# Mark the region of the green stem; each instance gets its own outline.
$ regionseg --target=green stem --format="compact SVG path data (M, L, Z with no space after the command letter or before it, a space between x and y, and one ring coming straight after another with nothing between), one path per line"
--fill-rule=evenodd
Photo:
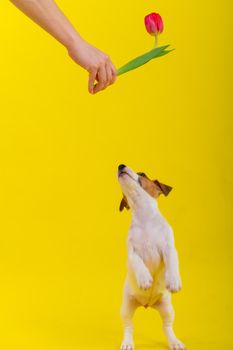
M158 34L156 35L155 36L154 48L156 48L158 44Z

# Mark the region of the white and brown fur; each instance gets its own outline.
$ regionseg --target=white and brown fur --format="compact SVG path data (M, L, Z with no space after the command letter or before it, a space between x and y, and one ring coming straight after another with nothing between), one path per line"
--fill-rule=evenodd
M132 213L132 220L128 235L128 239L127 243L128 247L127 275L124 285L121 312L124 328L124 338L121 346L121 350L134 350L132 318L135 311L139 306L150 307L159 311L163 322L163 327L170 350L184 350L185 346L175 335L173 329L174 311L171 302L171 292L178 292L181 288L181 281L180 277L177 252L174 243L173 231L171 227L164 218L160 212L157 203L157 199L160 194L168 195L172 188L163 184L157 180L152 181L143 173L136 173L124 165L120 165L118 169L118 178L123 194L123 198L120 205L121 212L124 208L131 209Z

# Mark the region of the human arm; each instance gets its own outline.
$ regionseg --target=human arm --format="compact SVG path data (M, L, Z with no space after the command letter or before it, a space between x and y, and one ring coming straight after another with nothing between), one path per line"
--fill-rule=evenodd
M91 45L82 38L68 19L62 12L53 0L10 0L13 4L36 23L50 34L64 46L65 46L71 58L78 64L89 72L88 89L90 93L95 93L104 89L115 81L117 73L115 68L109 57L103 52ZM95 79L99 82L95 86Z

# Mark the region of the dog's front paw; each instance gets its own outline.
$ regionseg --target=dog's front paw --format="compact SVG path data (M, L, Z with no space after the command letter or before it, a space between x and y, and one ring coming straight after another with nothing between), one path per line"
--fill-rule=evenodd
M134 350L134 345L132 341L128 340L124 340L121 346L120 350Z
M182 286L180 277L179 276L179 275L166 274L165 279L166 284L166 288L172 293L175 293L181 290Z
M145 271L138 273L137 278L137 282L140 289L144 289L145 290L149 289L152 285L153 283L153 279L149 272L145 270Z
M169 346L170 350L186 350L186 349L185 345L179 340L177 339L175 340L169 344Z

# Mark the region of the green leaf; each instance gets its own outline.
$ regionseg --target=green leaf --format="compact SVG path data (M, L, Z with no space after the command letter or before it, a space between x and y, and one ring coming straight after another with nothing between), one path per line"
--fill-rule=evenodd
M157 57L160 57L165 55L175 50L176 49L173 49L169 50L165 50L158 55Z
M166 45L154 49L142 55L137 57L118 69L117 74L118 76L123 74L129 71L137 68L145 64L151 60L158 57L165 55L174 50L165 50L171 45Z

